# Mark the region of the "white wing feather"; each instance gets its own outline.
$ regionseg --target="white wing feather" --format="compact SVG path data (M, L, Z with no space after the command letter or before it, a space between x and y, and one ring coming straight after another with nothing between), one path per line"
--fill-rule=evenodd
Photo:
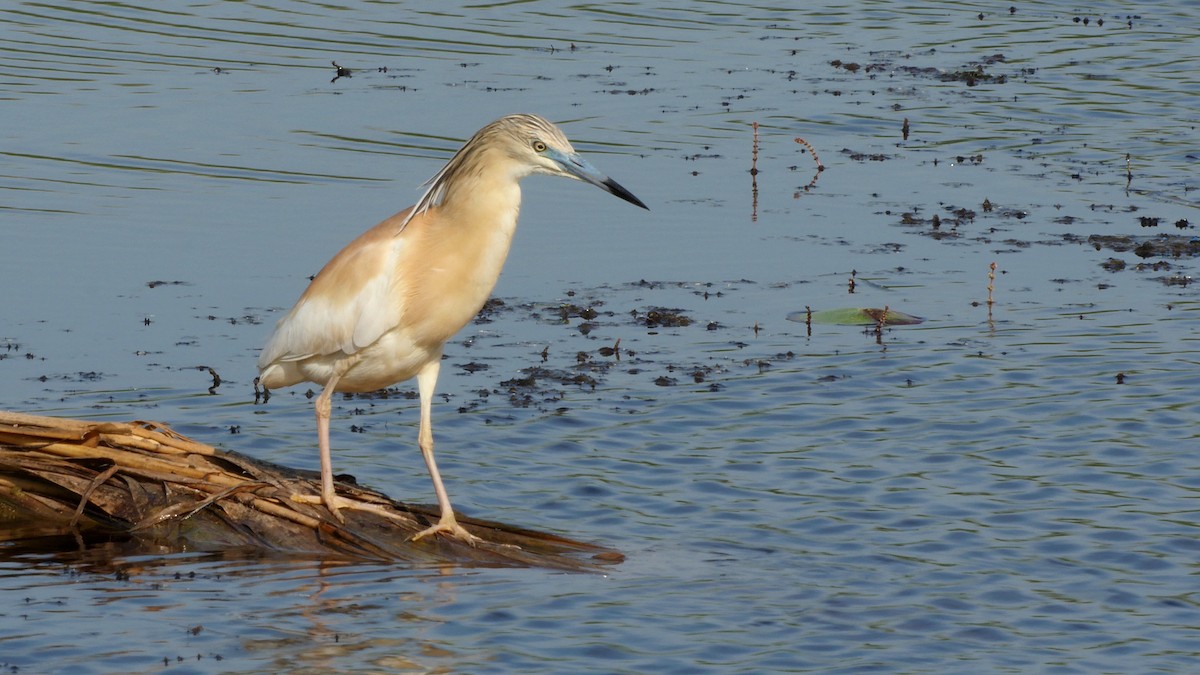
M370 345L391 329L399 325L403 312L402 306L390 292L396 271L395 259L404 239L391 239L382 256L386 260L378 261L381 251L366 247L344 261L342 266L350 266L357 270L374 269L378 272L364 282L352 296L332 299L319 292L319 287L306 292L290 312L279 320L274 332L261 353L258 363L260 371L277 362L295 362L318 356L351 355ZM321 281L319 275L312 285L317 286Z

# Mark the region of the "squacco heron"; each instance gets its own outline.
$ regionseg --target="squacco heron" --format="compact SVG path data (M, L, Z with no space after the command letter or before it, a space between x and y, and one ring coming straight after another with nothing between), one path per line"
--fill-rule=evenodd
M371 392L416 376L420 399L418 444L433 482L441 513L439 522L413 536L413 540L440 532L472 543L477 539L458 524L434 458L431 407L445 342L467 324L481 309L499 278L516 227L521 197L519 180L531 174L562 176L590 183L639 207L647 208L636 196L583 160L557 126L532 114L515 114L501 118L479 130L427 184L428 188L415 205L367 230L341 250L320 271L289 312L280 320L258 359L261 385L273 389L308 381L325 386L315 403L321 470L321 502L341 521L340 508L363 508L368 506L337 495L333 479L329 435L332 396L336 392Z

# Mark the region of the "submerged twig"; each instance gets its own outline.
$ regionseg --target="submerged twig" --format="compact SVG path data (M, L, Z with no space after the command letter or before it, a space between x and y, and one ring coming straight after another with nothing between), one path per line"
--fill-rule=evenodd
M332 61L331 64L336 68L336 75L330 82L332 83L343 77L348 78L352 78L352 71L348 68L343 67Z
M994 303L993 293L994 289L995 274L997 267L997 262L992 262L989 266L988 280L989 279L987 288L988 294L987 299L987 303L989 310Z
M216 394L216 389L220 387L222 383L222 380L217 372L211 367L201 365L196 367L197 370L207 370L212 378L212 383L207 392L214 395Z
M259 377L255 377L252 382L255 396L254 401L256 405L260 403L265 404L268 402L271 395L269 389L264 385L262 385Z
M616 360L620 361L620 345L621 339L617 338L614 344L610 347L601 347L598 351L601 356L614 356Z
M800 189L804 191L808 191L814 187L820 175L826 169L820 161L815 150L812 145L802 138L796 137L794 141L806 148L813 158L816 165L816 171L811 181ZM798 197L800 193L798 191L793 197Z
M993 261L990 263L988 277L989 280L987 288L988 294L987 301L989 329L994 329L993 312L994 299L993 295L994 291L994 284L996 275L997 263Z
M752 178L752 208L751 221L756 223L757 215L758 187L756 178L758 173L757 162L759 145L758 124L756 121L752 123L753 132L752 155L752 165L750 171Z

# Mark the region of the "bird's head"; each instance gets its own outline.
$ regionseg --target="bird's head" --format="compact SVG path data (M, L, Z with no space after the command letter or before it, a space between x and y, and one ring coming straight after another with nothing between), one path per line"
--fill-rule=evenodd
M579 155L558 127L541 117L529 114L513 114L492 122L480 130L460 148L445 166L427 182L428 188L399 227L403 229L411 218L445 202L458 187L468 185L486 171L507 171L512 179L516 180L533 173L562 176L587 182L642 208L649 208L624 187L602 173Z
M535 173L567 177L592 184L639 207L649 209L644 203L624 187L601 172L579 154L557 126L538 116L527 114L517 114L504 117L488 126L497 127L497 136L503 138L509 156L523 168L523 173Z

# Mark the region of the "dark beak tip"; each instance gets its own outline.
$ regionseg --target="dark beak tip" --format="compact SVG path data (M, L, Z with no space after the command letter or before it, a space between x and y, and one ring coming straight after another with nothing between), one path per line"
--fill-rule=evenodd
M608 179L603 182L603 187L612 194L628 202L649 211L649 207L644 204L641 200L628 190L612 179Z

